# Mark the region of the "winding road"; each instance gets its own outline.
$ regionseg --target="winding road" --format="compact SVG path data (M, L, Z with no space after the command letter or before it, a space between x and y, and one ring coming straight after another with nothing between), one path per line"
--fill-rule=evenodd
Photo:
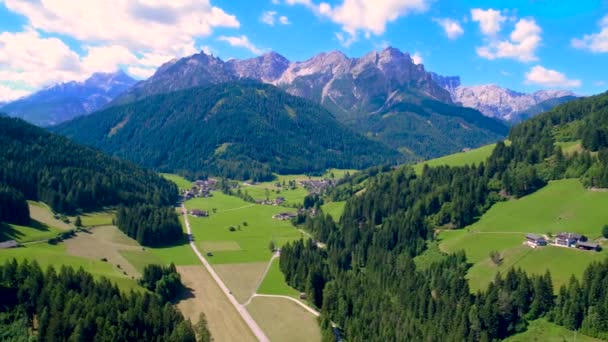
M187 210L183 203L181 207L189 239L189 243L192 249L204 266L232 304L253 333L260 342L270 342L270 341L263 331L255 321L244 306L238 303L227 287L211 266L198 249L192 237L191 227L188 219Z

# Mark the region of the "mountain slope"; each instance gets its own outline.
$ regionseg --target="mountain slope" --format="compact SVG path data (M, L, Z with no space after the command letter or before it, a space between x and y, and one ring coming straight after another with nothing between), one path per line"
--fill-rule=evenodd
M336 116L337 120L360 133L401 150L412 159L428 158L486 144L502 138L507 131L506 126L497 128L497 122L484 119L482 114L469 111L465 116L459 115L464 111L460 106L451 106L450 93L441 87L433 78L433 74L426 72L423 65L414 63L410 55L393 48L387 48L379 52L373 51L360 58L350 58L337 51L322 53L302 62L291 62L279 54L272 52L247 60L231 60L224 62L218 58L201 53L165 64L149 79L139 83L128 92L116 100L113 104L127 103L150 95L188 88L198 85L207 85L242 79L252 79L275 85L291 94L311 100L322 105ZM450 107L443 106L438 112L437 106L425 107L431 101L447 103ZM400 105L416 110L395 111Z
M28 199L44 201L58 212L75 213L77 209L90 210L121 204L127 205L137 203L172 204L178 194L176 187L153 172L139 168L131 163L113 158L91 148L79 145L65 138L32 125L18 118L0 117L0 183L18 190Z
M361 168L377 164L396 161L400 157L398 152L360 136L336 122L332 115L321 107L307 100L292 96L272 86L251 82L239 82L192 89L153 96L138 102L110 108L86 117L82 117L57 127L59 132L80 142L97 147L112 154L129 159L139 164L165 171L203 172L233 178L262 180L272 177L271 172L296 173L320 171L330 167L347 168Z
M535 116L541 113L549 111L557 106L568 102L576 99L579 97L575 96L567 95L568 96L563 96L549 99L541 102L522 111L518 112L513 115L516 121L521 121L526 120Z
M96 73L83 82L66 82L37 92L24 98L14 101L3 106L1 110L13 116L19 117L37 125L44 126L54 125L82 115L88 114L100 108L131 87L136 81L121 71L109 74L103 73Z

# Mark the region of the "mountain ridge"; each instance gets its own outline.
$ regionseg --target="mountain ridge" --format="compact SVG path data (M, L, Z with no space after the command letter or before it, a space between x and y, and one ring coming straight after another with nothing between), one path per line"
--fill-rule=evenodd
M86 115L100 108L131 87L136 81L120 70L113 73L95 73L83 81L72 81L53 85L27 96L8 103L0 107L1 110L12 116L19 117L40 126L48 126L67 121L81 115Z

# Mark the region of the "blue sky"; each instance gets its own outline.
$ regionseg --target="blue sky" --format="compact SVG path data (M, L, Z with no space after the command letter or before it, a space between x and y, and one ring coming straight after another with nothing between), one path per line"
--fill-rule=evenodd
M172 58L185 56L204 50L222 58L247 58L273 50L292 60L305 60L323 51L340 50L349 56L358 57L371 51L393 46L409 53L428 70L447 75L459 75L465 85L494 84L525 92L549 88L566 88L585 95L608 90L608 0L512 0L508 1L420 0L261 0L257 1L215 0L82 0L0 0L0 101L6 101L54 83L82 79L97 71L111 71L121 68L136 77L144 78L152 74L159 65Z

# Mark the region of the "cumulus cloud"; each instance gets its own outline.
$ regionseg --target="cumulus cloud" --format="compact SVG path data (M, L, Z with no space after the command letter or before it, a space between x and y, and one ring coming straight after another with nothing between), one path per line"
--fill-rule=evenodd
M18 33L3 32L0 37L0 79L7 82L24 84L31 88L38 87L52 83L78 78L81 74L81 61L79 56L62 41L56 38L42 38L37 31L29 29Z
M434 19L434 21L440 25L443 29L447 37L452 40L457 38L464 34L464 30L458 21L453 19L447 18L441 18L439 19Z
M19 89L14 89L10 87L0 84L0 102L7 102L12 101L25 96L29 94L31 91Z
M283 15L279 16L277 16L277 12L275 11L264 11L260 17L260 21L268 25L273 26L277 23L284 25L286 25L290 23L288 17Z
M248 50L254 54L258 55L263 53L263 50L257 47L249 41L248 37L244 35L239 36L221 36L217 39L220 41L224 41L234 47L240 47L244 48Z
M223 27L238 28L240 24L234 15L227 14L220 8L212 6L208 0L157 1L153 0L92 0L82 1L60 0L49 1L41 0L4 0L5 7L26 17L33 28L48 32L64 34L93 44L108 45L121 45L133 51L166 51L175 54L183 54L185 50L193 50L194 38L209 36L215 27Z
M528 84L538 85L546 87L580 87L582 83L579 79L570 79L563 73L553 70L545 68L542 66L538 65L531 68L525 75L525 83Z
M507 17L502 14L499 10L490 9L484 10L479 8L471 9L471 17L472 21L479 23L480 30L484 35L491 36L496 35L502 28L503 23L507 20Z
M575 48L587 50L597 53L604 53L608 52L608 14L599 21L600 30L599 32L585 35L581 38L576 38L572 39L571 44Z
M379 36L385 32L386 24L394 21L400 17L415 12L425 12L428 8L431 0L389 0L379 1L357 0L344 0L341 4L333 6L325 2L316 5L312 0L286 0L285 2L290 5L302 5L308 8L319 16L327 18L336 23L342 26L343 33L335 36L345 45L349 45L357 39L359 33L362 33L367 39L373 35Z
M485 45L476 49L477 54L481 57L492 60L500 58L511 58L523 62L529 62L537 60L536 50L541 41L541 35L542 29L539 27L534 19L520 19L516 24L508 39L501 40L499 39L489 39Z
M423 59L422 55L418 52L415 52L411 57L413 62L416 64L421 64L423 63Z

